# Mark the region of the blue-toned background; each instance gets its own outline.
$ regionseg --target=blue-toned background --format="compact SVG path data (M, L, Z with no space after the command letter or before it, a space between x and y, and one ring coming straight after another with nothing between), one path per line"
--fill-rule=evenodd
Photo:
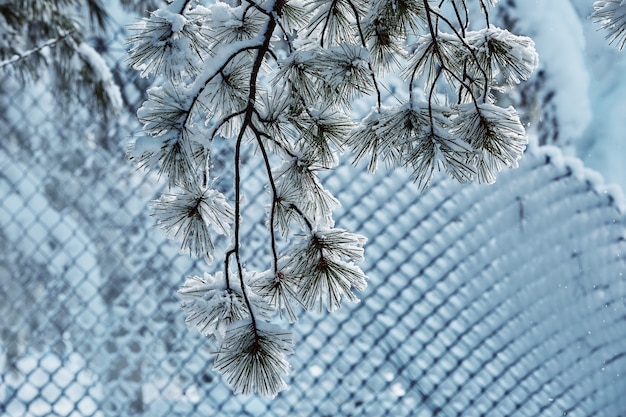
M370 281L360 304L348 304L334 314L303 313L292 328L296 342L289 381L291 388L272 400L234 395L212 368L212 344L186 327L176 291L188 274L201 274L207 266L184 255L155 226L147 204L164 190L156 175L139 170L125 159L126 142L140 130L133 118L148 82L126 68L124 24L134 21L111 6L117 23L105 38L93 39L123 89L126 111L115 119L105 119L87 105L59 110L44 81L23 89L8 74L0 73L0 365L0 416L422 416L626 416L626 282L626 226L622 193L570 156L577 155L611 181L626 184L625 153L624 56L607 44L584 13L591 13L590 1L502 2L498 20L508 16L517 32L534 36L541 56L543 76L531 80L520 100L535 141L517 170L503 172L495 185L460 185L438 177L424 194L400 171L373 175L346 163L324 180L344 206L336 212L337 225L368 236L364 269ZM246 211L245 262L264 268L268 250L262 209ZM244 182L249 208L265 200L264 177L255 177L263 161L251 153ZM561 147L538 147L538 141Z

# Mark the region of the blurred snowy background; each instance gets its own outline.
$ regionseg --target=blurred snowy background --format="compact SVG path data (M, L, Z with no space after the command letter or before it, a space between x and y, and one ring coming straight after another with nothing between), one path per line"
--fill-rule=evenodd
M202 273L205 266L177 253L149 215L148 204L162 189L155 176L139 171L125 159L126 143L140 130L133 117L148 84L125 66L125 26L136 18L113 1L107 4L113 18L107 35L93 35L89 43L102 55L121 90L125 110L116 118L104 118L86 102L62 109L44 79L23 89L7 72L0 72L0 416L292 416L487 416L626 416L626 286L624 281L626 224L620 188L626 187L626 55L609 45L589 18L592 0L500 0L495 23L535 39L542 66L518 94L511 97L528 125L534 142L520 169L503 173L494 186L460 186L441 179L423 194L400 171L373 176L346 165L325 180L344 206L336 216L339 225L369 237L364 268L371 279L359 305L345 305L338 314L305 315L294 328L297 344L289 383L292 388L271 401L250 397L234 397L211 369L211 348L205 339L186 329L176 292L186 275ZM263 228L262 214L248 233L247 256L252 263L267 251L255 237ZM263 181L247 181L247 197L251 202L263 195ZM569 157L577 157L604 177L603 181ZM262 161L251 160L250 173Z

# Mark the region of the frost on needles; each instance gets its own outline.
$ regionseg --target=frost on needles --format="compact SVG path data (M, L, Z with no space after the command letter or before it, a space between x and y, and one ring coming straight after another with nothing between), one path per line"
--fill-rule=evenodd
M279 319L296 322L300 308L335 311L343 300L359 301L353 291L366 288L366 276L356 263L362 260L365 237L334 227L332 212L340 203L322 184L318 173L334 169L340 153L350 149L356 161L367 159L373 172L381 161L387 166L405 166L419 187L426 188L435 170L443 171L459 181L493 182L501 167L515 167L528 141L515 109L498 106L495 93L509 89L528 78L539 62L531 40L490 25L489 12L496 2L480 0L479 30L470 30L470 15L465 1L389 0L355 1L289 0L204 3L190 0L174 0L134 24L129 41L130 64L144 76L154 76L154 84L138 114L146 135L131 145L130 154L140 165L166 176L170 190L153 204L159 226L181 243L181 251L204 258L214 270L188 279L179 291L189 325L218 343L214 366L238 392L273 396L286 387L284 379L289 367L285 357L292 352L292 336L276 324ZM246 175L244 154L262 159L267 187L267 270L247 271L242 253L241 224L247 220L242 185ZM217 141L233 149L232 171L219 172L211 167ZM383 80L391 76L403 78L406 92L392 98ZM214 233L230 236L230 247L222 253L215 254ZM370 113L362 117L352 108L357 99L373 103ZM214 188L218 177L233 184L230 192L223 193Z

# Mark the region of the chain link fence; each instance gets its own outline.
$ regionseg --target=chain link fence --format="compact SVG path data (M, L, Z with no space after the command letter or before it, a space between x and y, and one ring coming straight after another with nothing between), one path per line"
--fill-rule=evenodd
M41 86L22 89L6 76L1 84L0 140L0 415L5 416L351 416L626 416L626 388L625 223L618 192L603 189L600 180L552 148L530 151L519 169L501 174L495 186L460 185L438 178L427 192L421 193L402 172L374 176L345 164L324 181L344 205L336 214L338 225L369 237L363 268L371 279L360 304L347 304L335 314L303 313L292 329L297 343L288 382L291 388L271 400L233 395L220 377L211 370L213 346L204 338L186 329L176 293L185 276L202 273L206 266L178 253L176 244L168 242L149 214L148 203L163 191L155 175L136 170L124 157L125 142L138 130L131 112L112 121L97 117L86 105L69 112L56 111L53 97ZM143 82L123 68L124 31L120 29L102 44L131 110L142 100ZM263 267L267 252L264 219L251 210L244 236L247 264ZM262 204L265 194L260 160L251 155L244 189L250 205Z

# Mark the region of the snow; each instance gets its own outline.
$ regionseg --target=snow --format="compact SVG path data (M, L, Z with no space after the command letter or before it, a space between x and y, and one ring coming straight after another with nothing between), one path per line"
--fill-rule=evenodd
M518 0L512 12L519 20L516 24L516 32L533 38L539 57L540 67L549 75L549 85L556 93L555 99L562 136L568 144L579 141L592 119L592 104L589 96L590 82L585 55L586 41L581 22L569 0L553 0L548 2L540 0Z
M579 154L588 166L599 171L609 183L617 183L626 190L626 170L623 161L623 157L626 153L626 144L624 133L626 129L626 118L623 114L626 110L626 84L623 77L626 72L626 54L617 50L614 46L610 46L604 37L605 33L598 30L598 26L592 23L590 19L586 19L584 28L587 41L586 57L588 62L591 79L590 98L594 111L593 120L585 132ZM590 13L587 8L583 13ZM576 2L582 4L581 0Z
M78 45L78 52L82 59L87 62L97 79L103 86L110 102L112 109L119 110L123 107L123 102L119 86L115 83L111 72L108 65L99 53L94 50L89 44L83 42Z
M156 13L161 17L165 18L170 24L172 32L179 34L184 28L187 22L185 17L178 13L173 13L166 9L161 9Z
M514 32L532 37L539 53L540 67L548 74L546 88L556 91L555 100L564 145L569 147L568 152L581 158L587 166L601 173L608 183L615 183L626 189L626 169L623 160L626 150L624 135L626 131L626 83L623 75L626 71L626 54L611 46L605 38L606 33L590 17L593 12L592 2L585 0L556 0L548 2L540 0L517 0L514 8L506 9L517 19Z

